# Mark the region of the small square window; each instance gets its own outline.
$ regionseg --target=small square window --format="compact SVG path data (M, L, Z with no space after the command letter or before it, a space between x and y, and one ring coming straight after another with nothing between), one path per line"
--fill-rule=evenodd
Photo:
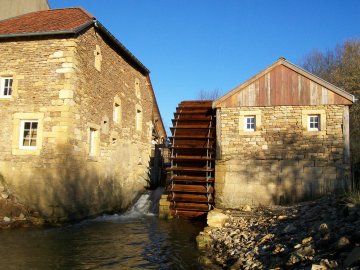
M256 123L256 117L254 116L245 116L244 119L244 130L247 131L255 131Z
M320 116L318 115L309 115L308 118L308 130L311 131L319 131L320 129Z
M20 139L20 143L19 148L22 149L36 149L37 147L37 141L38 121L36 120L23 120L21 122Z
M0 78L0 98L10 98L12 96L12 92L13 78L11 77L4 77Z

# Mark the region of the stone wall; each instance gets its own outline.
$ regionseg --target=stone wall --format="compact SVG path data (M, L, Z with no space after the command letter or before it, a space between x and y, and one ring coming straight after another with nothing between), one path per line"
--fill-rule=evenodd
M0 135L0 173L12 193L22 202L38 210L51 221L95 215L107 211L119 211L125 209L139 194L148 183L148 166L151 144L152 115L153 101L146 77L116 53L100 34L92 28L76 38L59 38L10 40L0 43L0 76L14 76L13 95L11 99L0 99L0 123L3 129ZM20 119L39 119L38 136L41 142L37 150L27 150L19 149ZM95 155L89 156L89 137L90 127L96 131ZM115 101L121 107L115 123L113 113ZM141 110L141 124L136 127L136 114Z
M298 201L337 191L347 189L350 171L344 141L347 135L343 133L344 125L343 119L348 112L348 107L341 105L320 105L318 106L289 106L222 108L217 110L217 140L218 148L216 166L216 206L221 207L235 208L245 204L280 204ZM321 114L321 131L311 132L306 130L306 114ZM256 132L246 132L242 131L244 115L257 115Z

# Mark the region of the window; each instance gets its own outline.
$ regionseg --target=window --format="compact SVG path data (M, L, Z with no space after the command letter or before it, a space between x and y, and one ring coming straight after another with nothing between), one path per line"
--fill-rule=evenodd
M12 92L13 78L11 77L3 77L1 78L0 79L0 97L3 98L10 98L12 96Z
M11 138L11 146L13 155L20 155L29 156L40 155L42 150L43 135L44 123L43 124L44 117L44 113L33 112L28 113L13 113L13 130Z
M327 131L326 115L326 111L323 109L318 109L316 110L302 110L302 120L303 134L306 135L312 135L316 136L321 135L325 135Z
M104 134L108 134L109 132L109 118L106 116L105 115L102 119L101 124L101 132Z
M121 108L120 104L115 102L114 104L113 113L113 121L116 123L120 123L121 121Z
M239 116L239 135L252 136L256 136L261 134L261 127L262 119L261 110L248 110L244 111L240 111Z
M88 121L87 125L87 129L88 141L87 139L88 147L88 154L89 158L96 161L96 158L99 156L100 152L100 137L101 125L93 124L95 123L89 123Z
M135 93L138 98L142 97L141 96L140 83L140 81L137 77L135 80Z
M245 116L244 119L244 131L255 131L256 127L256 117L254 116Z
M140 130L139 131L142 129L142 111L140 109L136 109L136 130Z
M318 115L309 115L308 118L308 131L319 131L320 129L320 116Z
M96 134L96 129L92 128L90 128L89 139L89 156L95 156L96 154L96 146L95 142Z
M99 71L101 71L101 65L102 59L101 50L99 45L96 45L96 47L94 51L95 60L94 63L95 68Z
M37 143L38 125L38 121L36 120L22 120L21 123L20 137L20 141L19 148L22 149L36 149L37 147Z

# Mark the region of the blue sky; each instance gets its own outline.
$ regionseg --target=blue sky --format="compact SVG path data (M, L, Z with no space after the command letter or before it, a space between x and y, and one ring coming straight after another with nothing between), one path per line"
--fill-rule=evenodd
M224 94L277 60L281 56L296 64L308 53L314 49L324 50L332 49L339 43L352 38L360 38L360 0L303 0L299 1L291 0L176 0L106 0L101 1L81 0L49 0L50 8L57 8L81 6L90 12L142 62L151 72L151 78L164 123L167 128L171 126L171 119L178 103L184 100L196 99L200 90L218 89Z

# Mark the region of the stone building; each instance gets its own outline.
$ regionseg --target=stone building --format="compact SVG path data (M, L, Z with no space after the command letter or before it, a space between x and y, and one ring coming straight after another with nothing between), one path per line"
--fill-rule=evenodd
M1 5L0 14L0 20L2 20L17 16L22 15L26 13L43 10L47 10L50 8L47 0L0 0L0 7Z
M355 101L354 96L288 62L281 57L278 61L214 102L212 107L216 108L217 117L217 153L215 183L215 190L216 206L234 208L246 204L275 204L292 202L346 189L349 185L350 178L349 151L349 106Z
M58 220L96 215L103 212L121 210L127 207L147 185L149 160L154 133L158 141L166 135L149 77L149 70L129 51L93 16L80 7L34 12L0 22L0 107L2 132L0 134L0 179L20 202L40 211L47 219Z

